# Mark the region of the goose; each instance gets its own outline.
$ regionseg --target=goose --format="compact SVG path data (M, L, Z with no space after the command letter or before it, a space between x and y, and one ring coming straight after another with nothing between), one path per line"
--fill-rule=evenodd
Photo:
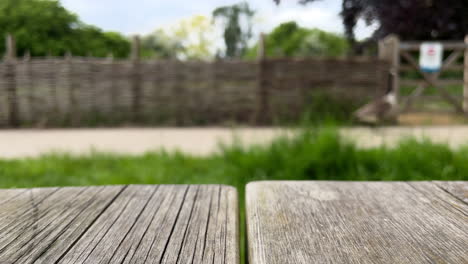
M384 121L395 121L396 115L397 104L397 100L395 92L393 89L393 85L394 73L389 73L388 79L387 90L383 96L365 105L357 110L354 114L358 121L366 123L375 124Z

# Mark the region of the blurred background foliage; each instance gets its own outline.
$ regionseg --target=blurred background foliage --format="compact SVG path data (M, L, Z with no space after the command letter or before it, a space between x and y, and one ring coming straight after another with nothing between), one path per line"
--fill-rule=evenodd
M309 57L313 56L336 57L345 55L348 51L348 42L344 37L337 34L327 32L317 29L311 29L300 27L296 22L292 21L290 22L284 23L275 28L271 33L266 36L265 43L265 52L268 57ZM256 57L258 48L258 44L255 44L246 54L246 58L252 59Z
M1 0L0 5L0 36L4 37L9 33L16 37L17 53L20 57L28 52L33 56L62 56L69 52L76 56L83 56L104 57L112 54L115 58L125 58L129 56L131 48L131 39L117 32L106 32L97 27L87 24L80 20L78 16L64 8L58 0ZM211 16L196 15L165 27L156 29L152 33L142 36L141 54L145 58L168 59L178 59L185 60L190 59L201 60L245 58L252 59L256 57L257 45L253 37L253 30L256 11L250 7L246 1L234 5L222 6L214 9ZM291 21L280 25L267 35L266 52L269 57L340 56L345 55L348 50L348 44L343 36L315 29L302 28L295 22ZM5 52L5 42L0 40L0 55Z
M47 55L58 56L64 55L69 50L73 55L82 56L89 55L101 57L105 56L109 53L113 53L117 57L127 57L130 51L130 43L128 39L119 33L113 32L105 32L96 27L85 24L74 14L62 7L58 1L48 0L2 0L0 3L0 36L5 36L8 32L16 38L18 55L22 55L29 51L32 56L45 56ZM0 52L4 54L5 48L4 41L0 41Z
M200 15L197 15L180 21L174 25L157 29L152 33L142 37L142 55L146 58L173 59L185 59L208 60L213 58L215 37L214 34L214 27L208 17Z
M158 29L152 33L147 35L142 38L142 57L146 58L169 59L173 59L177 58L178 54L184 50L184 48L180 40L173 39L162 29Z
M213 12L213 22L216 22L220 21L223 28L223 35L226 48L225 53L218 52L217 57L236 58L241 58L246 52L248 48L249 42L252 36L253 19L255 15L255 10L252 9L247 2L241 2L241 3L229 6L224 6L216 8Z
M356 26L359 20L363 20L368 25L375 24L377 27L370 39L374 41L385 37L390 34L396 34L403 40L462 40L468 33L468 19L466 19L468 12L468 0L342 0L342 9L340 13L345 30L345 34L350 43L353 48L353 52L359 52L360 46L355 37ZM296 0L302 4L306 4L320 1L318 0ZM272 0L278 4L286 0Z
M391 33L398 34L402 40L427 40L462 39L468 32L468 1L452 0L416 0L412 1L376 0L342 0L341 16L345 31L343 35L323 31L319 29L305 28L292 21L281 24L266 34L266 55L272 57L302 57L321 56L336 57L348 54L358 54L376 55L376 41ZM68 51L77 56L88 56L103 57L112 54L118 58L128 57L131 49L131 39L117 32L107 32L81 21L77 15L64 8L58 0L0 0L0 36L4 37L7 33L11 33L17 40L17 51L19 56L29 51L32 56L62 56ZM142 56L147 58L211 60L215 58L220 59L252 59L256 57L257 45L253 32L258 32L256 25L256 12L246 1L235 4L214 8L212 14L207 16L198 15L182 20L175 24L156 29L151 33L142 37ZM369 39L355 40L355 26L360 19L367 23L376 25L376 30ZM5 52L5 42L0 40L0 54ZM301 0L300 3L306 4L317 0ZM281 0L272 0L279 4Z

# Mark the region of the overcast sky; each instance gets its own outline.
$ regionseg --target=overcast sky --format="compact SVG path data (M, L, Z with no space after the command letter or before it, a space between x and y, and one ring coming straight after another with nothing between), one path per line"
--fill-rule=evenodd
M124 0L60 0L65 7L80 16L81 20L86 23L95 25L107 31L117 31L128 35L149 33L158 28L174 24L181 19L188 18L194 15L204 15L209 16L216 7L238 3L241 0ZM343 28L339 14L341 7L341 0L324 0L305 6L298 5L296 0L284 0L280 6L276 6L272 0L248 0L249 4L258 11L256 27L257 31L269 32L273 28L282 22L294 20L303 26L319 28L323 30L339 33L343 33ZM365 26L363 22L358 24L357 35L359 39L370 35L373 29Z

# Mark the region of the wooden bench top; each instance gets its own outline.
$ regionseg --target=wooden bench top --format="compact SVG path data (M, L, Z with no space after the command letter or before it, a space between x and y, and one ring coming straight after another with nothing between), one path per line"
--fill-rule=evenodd
M48 188L0 190L0 264L18 263L22 264L31 263L188 263L226 263L239 264L237 194L234 188L214 185L201 186L195 185L172 185L134 186L127 186L68 188Z
M309 182L257 182L249 184L246 191L248 242L250 264L325 263L468 263L468 182Z

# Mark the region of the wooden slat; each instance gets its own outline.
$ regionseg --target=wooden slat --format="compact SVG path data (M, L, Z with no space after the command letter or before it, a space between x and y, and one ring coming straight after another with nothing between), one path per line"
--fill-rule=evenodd
M18 189L8 189L1 192L0 193L0 205L1 205L15 198L23 193L24 193L28 190Z
M31 205L30 213L16 219L10 229L2 229L2 239L0 243L0 263L33 263L36 259L49 250L57 250L53 247L62 247L67 244L61 243L70 239L72 243L82 232L76 232L77 229L84 228L94 220L89 214L94 215L94 219L105 207L105 204L109 203L112 197L116 195L121 188L108 188L103 195L104 187L99 188L64 188L54 193L40 203Z
M34 189L28 190L0 190L0 197L5 198L0 205L0 249L0 263L213 263L231 263L235 264L239 262L237 223L237 196L234 188L216 185L208 186L168 185L170 186L130 186Z
M468 230L467 205L431 182L266 182L257 182L247 185L247 214L249 258L251 264L298 263L468 263Z
M458 64L454 65L444 66L443 69L445 71L463 71L464 69L464 65L460 64ZM399 66L399 71L402 72L414 72L415 70L413 66L411 65L405 64Z
M19 219L26 219L36 211L32 210L42 205L42 202L47 199L54 194L58 190L55 188L47 188L45 189L15 190L21 195L16 196L11 199L7 199L0 207L0 232L3 233L5 232L6 228L10 228L15 225L22 224L16 220ZM1 244L1 238L0 240L0 246Z
M461 50L467 49L468 47L463 41L442 41L441 44L443 45L444 49ZM422 43L423 42L402 42L400 45L400 49L403 50L413 51L417 51L419 50Z
M447 182L437 181L436 184L444 190L449 193L458 198L466 203L468 203L468 182L456 181L451 182Z
M122 187L96 187L94 188L87 188L84 192L80 192L80 188L76 188L77 192L76 196L72 196L66 206L57 211L58 217L48 225L42 236L38 236L33 242L29 242L28 246L29 250L16 261L22 263L32 263L36 262L43 263L55 263L67 250L69 245L73 243L84 234L90 224L93 223L112 202L115 197L121 192ZM67 193L63 192L64 196L68 196L70 191L66 189Z
M433 83L438 86L461 85L459 86L463 85L463 80L461 79L439 79L433 82ZM405 79L401 79L400 84L406 86L416 86L418 85L428 83L424 80L417 80Z

